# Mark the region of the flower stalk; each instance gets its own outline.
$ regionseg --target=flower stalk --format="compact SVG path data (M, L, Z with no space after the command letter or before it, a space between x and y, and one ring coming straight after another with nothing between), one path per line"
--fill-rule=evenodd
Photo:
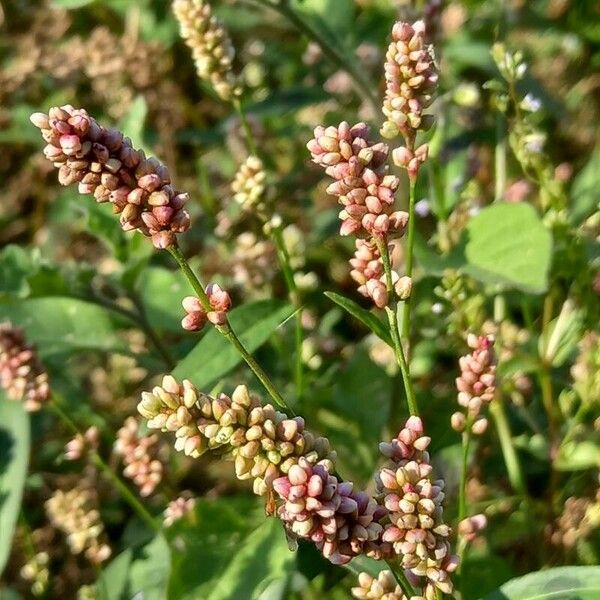
M289 412L293 412L265 372L253 356L249 353L240 340L227 321L221 325L215 325L216 329L231 343L259 380L276 404L281 408ZM209 299L204 287L190 266L179 246L176 244L168 248L169 253L172 255L195 292L198 298L206 312L212 311Z
M157 522L125 484L111 468L102 458L96 450L92 448L88 453L93 463L111 482L123 498L130 506L140 519L150 527L153 531L160 531L160 527ZM70 417L63 411L54 398L47 403L49 407L59 419L71 432L77 436L84 436Z

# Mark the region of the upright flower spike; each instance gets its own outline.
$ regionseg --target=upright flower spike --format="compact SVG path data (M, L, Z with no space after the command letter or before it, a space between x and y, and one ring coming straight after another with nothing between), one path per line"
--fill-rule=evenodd
M35 112L31 117L32 123L41 130L42 136L47 143L43 153L58 169L58 181L64 186L77 183L80 194L93 194L98 203L110 202L115 213L120 215L121 226L124 231L137 230L151 238L155 248L167 248L175 244L176 234L184 232L191 226L189 216L184 207L189 195L173 190L168 168L153 157L147 158L143 150L136 150L132 147L131 140L115 129L105 129L83 109L77 109L70 105L50 108L48 115Z
M384 506L388 511L390 522L383 533L382 540L392 544L395 553L399 555L401 566L420 582L424 591L423 595L426 600L434 600L437 590L448 594L452 593L453 585L450 576L458 565L458 557L451 555L448 539L452 530L443 522L443 510L442 506L444 482L432 479L432 471L427 450L431 439L424 435L423 423L419 417L411 416L396 438L390 443L381 444L380 448L383 454L394 461L393 467L385 467L378 473L377 486Z
M368 141L369 129L363 122L352 127L345 121L337 127L317 127L314 131L314 137L307 145L314 162L324 168L326 173L335 180L326 190L337 198L343 209L339 215L342 222L340 235L353 234L363 239L357 240L355 257L350 261L352 268L351 275L359 284L359 293L371 298L377 307L382 308L387 305L389 297L383 265L376 239L387 243L389 236L402 236L408 224L408 213L394 210L395 195L400 180L395 176L387 174L388 147L384 144Z
M9 399L17 401L22 401L25 408L29 413L37 411L50 399L50 390L47 373L38 358L35 348L27 344L22 330L14 327L8 323L0 323L0 385L6 392Z
M232 67L235 51L228 34L213 14L210 4L204 0L175 0L172 5L173 11L179 23L181 36L191 50L199 78L210 83L218 94L223 100L230 101L241 94L241 87L233 72Z
M133 417L128 417L117 433L117 438L114 445L114 451L122 457L125 466L123 474L132 480L138 488L141 496L146 497L152 494L162 479L163 471L163 464L158 458L158 438L156 434L147 436L139 436L139 422Z
M360 123L351 127L347 122L343 122L337 127L317 127L314 131L314 137L307 145L314 162L324 168L326 173L336 181L327 188L328 193L337 197L340 204L344 207L339 216L342 221L340 232L342 236L353 234L364 236L393 234L402 235L407 224L408 216L406 212L393 210L396 191L399 185L399 179L395 176L387 174L386 162L389 150L386 144L368 141L369 129L366 124Z
M385 69L386 89L383 110L386 120L381 131L382 135L387 138L393 138L402 135L409 151L414 151L414 140L418 131L427 129L431 124L432 117L424 112L430 106L438 81L438 76L433 56L433 49L426 41L424 21L417 21L413 25L403 22L397 22L392 29L392 39L386 55Z
M349 261L352 268L350 274L353 279L359 284L358 291L363 296L372 298L377 307L382 308L386 306L388 302L388 293L385 281L384 266L376 243L372 240L357 239L355 243L356 249L354 257Z
M455 412L451 418L452 427L457 431L462 431L467 427L471 427L472 434L481 435L487 428L487 418L481 414L482 409L493 400L496 388L496 367L493 346L494 340L493 336L477 336L470 333L466 341L473 351L459 359L461 374L456 380L459 405L464 408L465 412Z
M257 207L263 200L265 189L266 172L262 160L256 156L249 156L243 164L239 167L231 186L235 201L239 204L246 210L251 210Z

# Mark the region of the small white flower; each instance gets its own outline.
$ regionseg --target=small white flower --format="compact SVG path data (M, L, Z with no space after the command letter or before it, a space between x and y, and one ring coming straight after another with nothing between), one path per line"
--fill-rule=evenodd
M542 104L541 100L530 93L528 93L523 99L520 104L521 108L526 111L531 112L536 112L541 109Z

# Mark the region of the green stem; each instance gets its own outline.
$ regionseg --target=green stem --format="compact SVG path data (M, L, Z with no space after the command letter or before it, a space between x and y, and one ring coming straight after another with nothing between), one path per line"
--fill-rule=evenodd
M415 219L415 179L411 179L409 190L409 214L405 266L405 275L412 278L413 268L413 264L414 242L416 226ZM410 351L410 322L411 300L410 297L403 303L402 324L402 339L406 340Z
M254 140L252 132L250 127L245 113L240 102L239 98L233 99L233 105L240 119L246 140L247 146L250 153L255 156L258 156L257 148Z
M90 455L94 463L112 483L117 490L138 516L143 521L154 531L160 531L160 527L152 516L143 505L95 450L91 450ZM53 398L48 405L70 431L76 435L83 436L79 429L73 421L60 407Z
M391 264L389 253L386 240L382 238L375 237L374 239L380 252L385 272L388 295L391 301L391 306L386 306L386 312L388 319L393 344L393 348L397 363L400 368L403 380L409 411L411 415L418 416L419 412L410 374L409 366L405 356L400 337L398 320L397 315L397 303L393 284Z
M201 193L199 197L200 204L206 213L207 214L214 217L217 212L217 203L209 179L208 170L201 156L197 161L197 165L199 176L199 181Z
M415 595L415 591L413 587L406 576L403 569L394 563L390 560L386 560L386 562L405 595L409 598L413 597Z
M318 29L291 7L288 0L280 0L274 3L267 0L254 0L259 4L266 6L278 12L289 20L298 30L318 44L324 54L339 68L347 72L352 79L360 99L366 99L370 104L374 114L378 114L381 107L376 95L373 91L377 87L369 82L349 57L351 53L344 50L339 46L329 41Z
M523 473L513 442L503 402L500 398L496 398L491 402L490 411L495 422L503 455L511 485L516 492L520 494L523 499L527 500L527 493Z
M97 452L92 451L91 456L94 463L107 477L140 518L152 529L158 532L161 528L152 516L118 476L100 456Z
M289 253L286 246L281 227L274 227L272 230L272 239L278 254L280 266L282 270L290 299L296 309L295 318L295 357L294 376L298 399L302 398L304 391L304 378L302 358L303 335L302 318L302 307L298 290L295 280Z
M227 321L224 325L215 326L218 331L232 344L250 368L274 401L280 408L292 412L290 408L262 368L250 353L246 349ZM178 245L175 244L167 249L176 261L192 287L205 310L209 313L212 309L208 297L202 284L191 268L187 260Z
M132 298L138 310L138 313L129 310L110 300L98 294L93 294L90 296L85 296L81 299L91 301L126 318L139 327L147 336L153 344L168 368L173 369L176 363L169 351L152 327L147 318L142 303Z
M459 523L467 517L466 489L468 470L468 459L470 446L472 437L471 434L471 423L468 421L462 435L462 456L461 471L459 493L459 506L458 519Z
M495 188L494 201L497 202L503 200L505 194L506 184L506 137L505 133L504 120L502 114L497 114L496 119L496 135L495 158Z

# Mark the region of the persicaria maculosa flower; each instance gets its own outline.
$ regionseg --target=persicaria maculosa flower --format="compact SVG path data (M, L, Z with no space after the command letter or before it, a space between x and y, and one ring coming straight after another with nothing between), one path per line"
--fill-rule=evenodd
M32 123L41 130L42 136L47 143L43 153L58 169L58 182L65 186L77 183L80 194L93 194L98 203L110 202L115 213L120 215L120 223L124 231L137 230L150 238L156 248L167 248L175 244L176 234L184 232L190 227L190 218L184 207L189 195L173 190L169 169L154 157L147 158L143 150L137 150L132 147L131 140L115 129L104 128L83 109L77 109L70 105L51 108L48 114L34 113L31 117Z
M125 466L123 474L134 482L138 488L141 496L145 497L151 495L162 479L163 471L163 465L158 456L158 438L156 434L143 436L138 433L140 423L133 417L128 417L117 433L117 438L114 445L114 452L121 456Z
M241 88L237 79L233 73L232 64L235 52L228 34L213 14L210 4L204 0L174 0L173 5L173 11L179 23L181 36L191 50L199 78L211 83L217 94L224 100L231 100L241 94Z
M482 409L493 400L496 388L496 371L495 356L493 346L494 340L493 336L480 336L469 334L467 340L468 346L472 349L471 353L461 357L459 363L461 374L456 380L456 384L458 392L458 404L465 409L465 413L456 411L451 418L452 427L457 431L463 431L468 424L474 434L479 435L487 429L487 418L481 414Z
M377 479L378 491L388 512L390 522L386 526L382 537L383 541L391 543L401 562L401 566L420 582L424 590L424 597L434 599L437 589L444 593L452 594L453 586L450 576L458 567L458 557L452 555L449 542L450 528L443 520L444 481L432 479L432 468L427 450L431 439L424 435L423 423L419 417L411 416L393 442L379 445L382 453L393 461L393 465L380 470Z
M50 388L47 373L38 358L34 347L27 344L22 330L14 327L8 323L0 323L0 385L6 392L9 399L13 400L22 401L25 408L29 413L37 411L50 399Z

